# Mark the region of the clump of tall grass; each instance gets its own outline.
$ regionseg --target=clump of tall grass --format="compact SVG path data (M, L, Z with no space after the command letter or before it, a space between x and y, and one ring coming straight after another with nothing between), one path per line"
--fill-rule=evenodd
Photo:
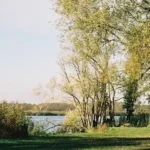
M102 133L108 130L109 127L108 124L104 123L106 124L100 125L99 125L96 127L91 127L91 126L86 129L86 132L89 133Z

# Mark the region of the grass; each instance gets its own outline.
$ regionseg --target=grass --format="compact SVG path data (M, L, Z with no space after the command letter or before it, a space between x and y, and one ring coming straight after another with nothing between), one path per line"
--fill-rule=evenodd
M45 137L33 137L18 139L1 139L0 142L0 150L101 150L150 150L150 128L129 128L121 127L119 128L110 128L106 130L102 133L86 133L64 134L52 135Z

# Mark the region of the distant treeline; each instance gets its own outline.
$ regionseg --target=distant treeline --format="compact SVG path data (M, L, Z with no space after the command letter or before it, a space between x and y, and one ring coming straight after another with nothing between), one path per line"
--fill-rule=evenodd
M67 103L47 103L37 104L21 103L23 104L17 103L18 107L20 107L25 111L27 115L65 115L67 111L75 109L75 106L73 104ZM14 105L14 103L9 103L9 105ZM1 102L0 104L1 106Z
M64 115L70 110L74 110L75 108L76 107L72 104L68 103L50 103L34 104L30 104L26 103L20 104L21 103L17 104L18 106L19 107L20 107L25 111L27 115ZM150 106L148 105L135 105L135 113L143 112L146 113L150 113ZM125 113L125 110L122 108L123 102L116 102L115 105L115 109L116 115L119 113ZM9 105L14 105L14 103L9 103Z

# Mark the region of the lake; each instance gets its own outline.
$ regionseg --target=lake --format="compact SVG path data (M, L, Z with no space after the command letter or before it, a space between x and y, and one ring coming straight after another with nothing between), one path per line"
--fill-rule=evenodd
M48 133L51 132L55 132L62 126L57 126L57 125L62 123L64 121L65 117L66 116L31 116L31 120L33 121L35 126L38 125L39 125L43 126L44 130ZM116 125L119 124L119 120L120 116L115 116L115 119Z
M65 117L66 116L31 116L31 120L33 121L35 126L40 125L41 125L45 128L44 129L47 133L51 132L55 132L61 127L59 126L54 126L60 124L64 121Z

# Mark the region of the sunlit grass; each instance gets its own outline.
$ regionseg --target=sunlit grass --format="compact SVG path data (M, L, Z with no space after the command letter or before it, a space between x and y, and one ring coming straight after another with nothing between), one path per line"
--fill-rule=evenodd
M119 128L109 128L101 133L84 133L64 134L60 134L50 135L46 137L31 137L24 139L1 139L0 142L0 150L6 149L25 150L97 150L101 149L108 150L138 150L146 150L150 149L150 128L141 128L121 127Z

